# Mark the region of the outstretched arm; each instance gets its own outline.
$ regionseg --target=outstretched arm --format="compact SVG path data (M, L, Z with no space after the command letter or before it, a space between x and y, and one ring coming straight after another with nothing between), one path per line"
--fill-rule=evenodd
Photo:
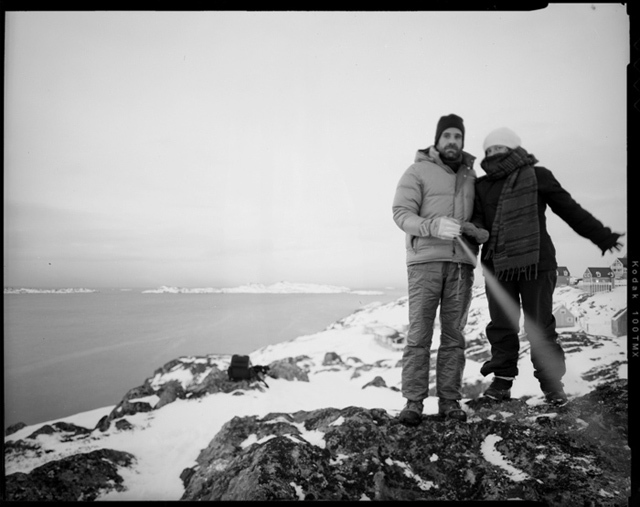
M545 201L554 212L561 218L578 234L590 240L599 247L603 255L609 251L619 251L622 246L619 240L624 234L612 232L610 228L605 226L589 212L580 206L560 184L549 170L543 167L536 167L536 173L539 191Z

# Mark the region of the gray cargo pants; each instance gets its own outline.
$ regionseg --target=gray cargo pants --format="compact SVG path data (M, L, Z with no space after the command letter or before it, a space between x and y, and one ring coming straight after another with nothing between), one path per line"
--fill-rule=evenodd
M416 401L421 401L427 397L429 389L430 355L436 311L440 305L441 339L437 354L436 367L436 392L438 397L448 399L461 399L462 378L465 362L465 341L463 333L471 300L471 290L474 278L474 269L471 265L448 262L430 262L408 266L409 324L407 339L403 354L402 373L402 393L405 398Z

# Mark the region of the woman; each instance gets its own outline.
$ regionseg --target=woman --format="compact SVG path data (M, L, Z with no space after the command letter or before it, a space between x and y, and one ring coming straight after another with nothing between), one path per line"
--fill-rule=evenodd
M485 158L480 164L486 174L476 180L474 214L471 221L476 226L490 232L489 239L482 247L481 258L485 275L486 292L491 320L486 329L487 337L491 345L491 359L482 365L481 372L484 376L494 374L493 382L483 395L486 400L499 401L510 399L510 389L518 371L520 304L524 314L524 328L531 347L531 359L534 366L534 373L547 402L562 406L568 402L561 380L566 371L564 353L555 330L555 319L552 312L557 266L555 248L546 228L545 210L548 206L578 234L592 241L604 253L622 246L618 241L622 234L614 233L578 204L556 179L550 170L536 165L538 160L524 149L517 134L510 129L500 128L490 133L484 142Z

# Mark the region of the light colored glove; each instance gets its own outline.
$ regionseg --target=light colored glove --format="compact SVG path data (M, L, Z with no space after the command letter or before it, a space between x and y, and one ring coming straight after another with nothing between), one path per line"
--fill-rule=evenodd
M449 240L454 238L460 234L460 225L454 219L447 217L439 217L432 220L428 228L428 236L435 237L441 239Z
M489 240L489 232L484 229L476 227L476 226L469 222L464 222L461 227L461 232L475 239L478 244L482 244Z

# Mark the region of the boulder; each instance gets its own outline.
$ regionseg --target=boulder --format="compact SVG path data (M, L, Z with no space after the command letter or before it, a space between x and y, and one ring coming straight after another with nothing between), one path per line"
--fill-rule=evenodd
M162 386L157 392L159 399L154 408L156 410L178 399L184 399L186 396L186 392L181 383L176 380L172 380L162 385Z
M341 358L337 353L333 352L327 352L324 357L322 365L324 366L337 365L342 365L344 364Z
M385 381L382 377L378 376L377 375L374 379L367 383L361 388L364 389L368 387L388 387Z
M83 454L77 454L58 460L50 462L36 468L27 474L20 472L8 475L5 479L5 499L9 501L56 501L63 502L96 500L100 495L112 490L123 491L123 479L118 473L118 467L129 467L135 458L129 453L107 449L102 449Z
M245 390L265 390L257 380L244 380L234 381L230 380L226 371L220 370L217 366L213 366L205 378L200 382L187 388L187 394L193 396L198 397L220 392L229 393L240 389Z
M269 364L268 376L277 379L283 379L291 381L297 380L307 382L309 381L308 374L300 367L299 367L295 358L288 358L276 361Z
M131 430L135 427L126 419L119 419L121 420L116 421L115 425L116 429L124 431L129 430Z
M63 422L57 422L50 425L44 425L37 430L30 434L27 438L33 439L42 434L50 435L56 433L61 433L68 434L61 440L65 441L69 440L78 435L86 435L92 432L91 430L71 423Z
M13 424L6 428L5 432L5 436L8 436L14 433L27 426L24 422L18 422L20 423Z

